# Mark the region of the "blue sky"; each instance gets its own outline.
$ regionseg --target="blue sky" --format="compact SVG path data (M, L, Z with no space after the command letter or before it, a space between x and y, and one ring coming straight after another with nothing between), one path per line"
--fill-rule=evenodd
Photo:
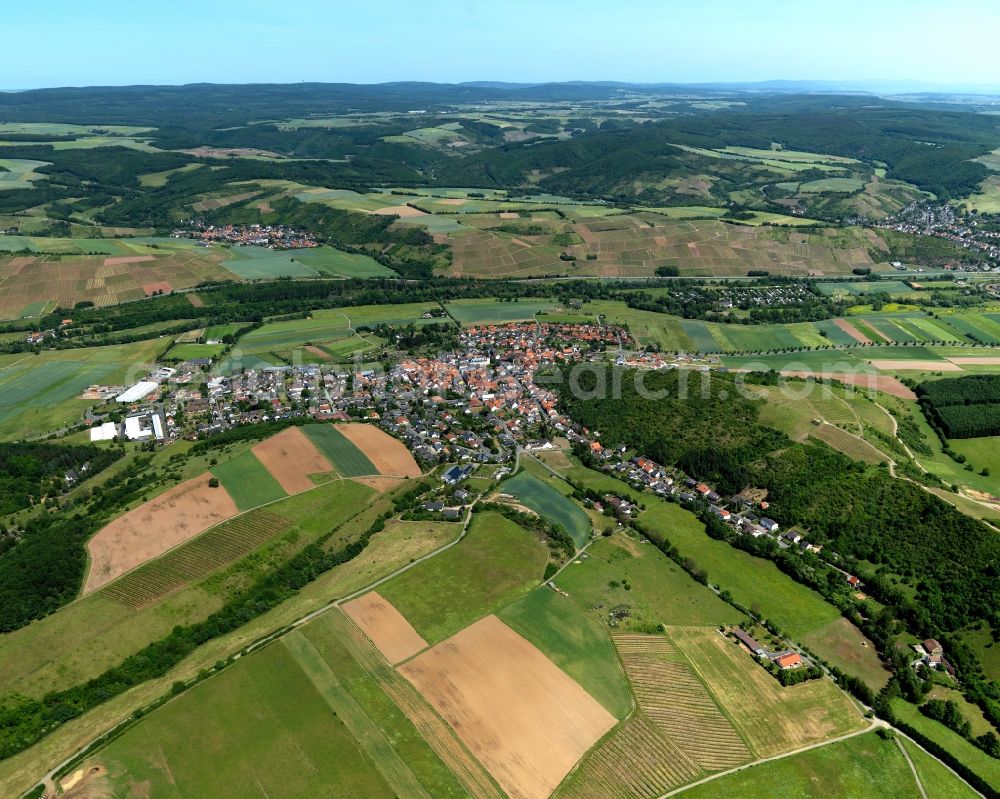
M993 41L1000 26L1000 4L974 0L945 3L926 0L841 0L835 3L748 0L705 2L666 0L410 0L199 0L91 0L35 0L3 8L4 45L0 49L0 88L139 83L340 81L366 83L409 79L448 82L471 80L547 81L566 80L679 81L752 81L772 79L911 79L941 83L983 83L1000 81L1000 50Z

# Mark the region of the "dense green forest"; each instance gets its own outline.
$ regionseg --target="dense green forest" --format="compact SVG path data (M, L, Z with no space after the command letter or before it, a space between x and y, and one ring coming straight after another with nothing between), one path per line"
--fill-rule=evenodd
M741 397L734 376L683 372L647 373L596 366L573 373L570 367L555 373L561 406L573 419L600 433L605 447L626 445L666 465L676 466L695 478L712 482L720 492L730 494L749 486L768 489L769 515L785 526L802 526L810 539L850 560L873 564L869 568L899 576L915 588L916 598L911 602L896 594L890 597L916 629L929 635L953 631L978 621L997 622L1000 593L1000 540L993 531L913 484L893 478L883 470L863 465L825 446L798 444L758 421L759 402Z
M525 184L533 169L549 174L536 185L555 193L617 197L636 200L630 183L653 175L661 178L701 172L721 176L724 183L738 180L746 165L706 158L679 149L676 145L712 149L738 145L768 150L775 141L789 148L853 158L868 163L880 162L887 165L887 177L908 182L945 200L969 194L988 174L986 167L970 160L991 151L1000 137L1000 120L958 112L932 112L895 104L876 106L851 103L843 107L756 113L753 104L743 111L685 116L620 131L598 132L568 140L509 144L450 165L443 178L459 185L507 186Z
M967 438L1000 435L1000 375L982 374L928 381L919 385L916 390L920 403L932 425L938 427L947 438Z
M40 443L0 443L0 516L28 507L46 497L56 497L74 480L66 481L67 472L76 472L78 480L96 475L120 457L121 451L90 446L65 446Z

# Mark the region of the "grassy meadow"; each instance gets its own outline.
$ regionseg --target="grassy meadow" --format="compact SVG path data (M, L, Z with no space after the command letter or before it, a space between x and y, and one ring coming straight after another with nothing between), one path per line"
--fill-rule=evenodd
M432 644L445 639L477 620L510 603L539 584L547 561L547 549L540 541L513 522L495 512L482 512L475 515L465 538L456 546L396 577L379 587L379 593L401 613L425 640Z

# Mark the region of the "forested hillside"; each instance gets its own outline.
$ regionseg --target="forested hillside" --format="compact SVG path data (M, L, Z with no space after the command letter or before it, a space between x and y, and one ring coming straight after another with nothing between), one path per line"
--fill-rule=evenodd
M66 485L66 474L75 471L79 479L97 474L122 455L118 449L102 449L91 446L67 446L38 443L2 443L0 447L0 516L28 507L47 496L57 496Z
M930 632L954 631L978 620L995 622L1000 603L1000 536L914 484L891 477L885 470L860 464L822 445L801 445L758 423L756 402L739 398L733 376L690 376L687 395L679 394L684 374L678 371L642 375L646 393L637 391L634 371L603 374L608 386L621 385L620 398L587 398L598 392L598 378L592 369L579 375L579 390L572 390L567 369L559 387L561 407L577 421L600 433L605 447L626 445L665 464L680 467L691 476L715 483L721 492L732 493L748 486L768 489L769 514L783 525L802 527L810 538L853 560L865 561L905 579L917 588L912 601L896 597L918 630Z

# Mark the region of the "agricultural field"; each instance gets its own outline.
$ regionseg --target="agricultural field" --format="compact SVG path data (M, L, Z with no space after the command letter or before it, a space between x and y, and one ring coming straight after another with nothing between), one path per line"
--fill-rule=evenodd
M228 493L239 510L243 511L278 500L287 495L271 473L250 449L245 451L210 468L211 474L221 483L221 487Z
M714 220L673 220L652 213L644 214L578 218L564 230L579 236L583 243L560 246L552 243L553 235L518 236L485 230L456 232L448 237L454 254L448 275L489 278L561 275L603 277L650 277L658 266L677 265L683 274L743 277L751 270L765 270L773 274L812 276L848 274L855 268L877 266L870 253L872 241L850 231L826 229L803 232L765 226L737 226ZM561 253L576 257L571 261L560 260Z
M429 646L427 642L419 636L406 619L389 603L374 590L358 598L345 603L341 607L344 612L372 642L389 663L394 665L408 659Z
M293 523L290 519L262 509L257 509L219 524L186 543L171 550L161 558L135 569L102 589L100 594L137 610L147 606L182 586L204 578L219 569L238 560L289 529Z
M407 447L400 441L374 425L358 423L345 423L332 428L340 434L361 453L374 467L374 473L391 477L411 478L420 476L422 472Z
M685 795L695 799L727 799L737 794L748 799L771 799L775 785L781 785L784 794L805 799L823 799L830 796L859 797L877 796L886 799L909 799L920 794L912 772L899 746L905 746L914 762L928 796L938 799L972 799L976 794L942 766L909 742L884 740L873 732L768 763L691 788Z
M350 795L390 799L400 795L365 752L361 742L330 705L328 684L299 664L294 646L281 642L263 650L169 704L107 747L97 761L107 772L98 781L114 791L127 791L130 785L144 784L153 795L176 793L210 798L232 796L234 791L244 795L306 796L335 784ZM148 747L151 740L158 742L155 750Z
M0 190L25 189L33 188L35 181L45 180L47 176L36 171L42 167L52 165L48 162L20 159L8 159L0 158Z
M467 535L459 544L431 560L421 563L379 587L379 593L398 610L422 638L433 644L445 639L482 617L508 604L539 585L547 559L547 547L513 522L494 512L475 513Z
M376 474L378 470L372 462L336 425L309 425L303 428L303 432L338 473L346 477L357 477Z
M382 512L374 491L352 481L338 481L286 499L266 509L250 511L213 528L95 592L85 596L36 623L3 637L0 653L7 688L35 696L89 679L161 636L168 634L175 625L203 620L256 573L288 557L338 524L337 541L354 535L372 510ZM300 602L314 602L316 608L329 601L329 592L351 591L456 536L453 526L439 523L393 523L377 536L359 557L318 580L314 589L302 593Z
M18 318L29 303L52 302L69 309L79 302L89 301L100 307L149 296L154 293L190 288L204 281L227 279L231 275L220 267L221 253L153 239L55 239L0 236L0 249L31 250L31 254L0 258L0 319ZM60 258L53 258L36 253L60 253Z
M508 795L534 799L546 799L587 750L615 725L616 720L591 696L530 643L493 616L487 616L399 667L402 673L440 713Z
M643 631L655 629L658 624L683 625L704 625L737 624L744 620L744 616L693 579L676 564L652 545L645 545L624 532L596 541L588 550L588 559L570 564L556 579L557 585L569 595L568 599L588 615L606 625L610 622L608 612L614 608L627 611L628 615L615 621L615 629Z
M225 345L217 344L179 343L171 347L164 355L164 360L178 362L199 359L209 359L214 361L220 357L225 349Z
M292 494L307 490L317 485L314 478L324 478L334 471L332 466L306 435L301 427L291 427L253 446L252 453L278 483L284 492Z
M683 654L694 671L719 703L756 756L765 757L844 735L865 728L868 724L848 696L827 679L814 680L785 688L761 667L747 651L731 640L723 638L714 628L668 628L668 637Z
M531 320L534 316L550 308L552 304L544 301L531 301L503 302L471 299L446 302L444 306L450 315L462 325L489 323L498 323L527 320Z
M209 486L210 475L205 473L180 484L112 521L91 538L87 545L90 566L83 590L84 594L97 590L131 570L159 556L219 523L237 515L241 510L224 488Z
M633 702L613 645L603 625L588 615L580 605L546 587L535 590L497 612L497 616L507 625L530 642L579 684L618 720L623 720L632 710Z
M550 482L527 471L523 471L506 480L498 487L499 491L514 495L520 503L534 511L550 523L558 525L570 535L579 549L590 540L592 529L590 521L582 509L569 498L551 486Z
M322 247L279 251L252 247L235 247L229 250L229 255L220 266L244 280L274 279L281 276L314 278L325 276L355 278L396 275L394 271L363 255L348 253L329 247Z
M17 354L0 358L0 439L21 438L50 433L61 426L78 423L83 410L95 403L91 400L78 399L81 392L92 384L120 385L136 380L164 346L163 342L154 339L131 344L47 352L35 355Z
M667 634L616 633L613 637L637 701L638 711L599 744L560 788L557 796L584 799L651 799L717 771L724 771L759 758L798 748L806 742L818 743L864 727L865 722L833 684L807 684L784 689L743 651L729 652L734 647L712 627L667 627Z

